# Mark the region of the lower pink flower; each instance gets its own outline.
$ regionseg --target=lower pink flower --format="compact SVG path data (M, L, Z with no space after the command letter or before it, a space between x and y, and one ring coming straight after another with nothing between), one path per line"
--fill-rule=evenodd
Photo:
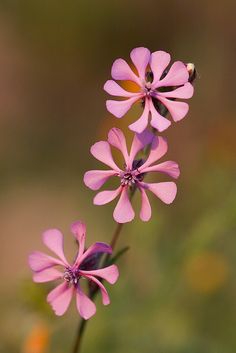
M47 295L47 300L51 305L56 315L60 316L64 314L68 308L74 293L75 294L77 307L79 313L84 319L88 319L94 315L96 311L96 307L92 300L85 294L81 287L81 279L85 278L97 285L101 291L103 304L108 305L110 301L107 291L104 286L98 278L105 280L113 285L117 280L119 275L117 266L113 265L103 268L96 268L94 259L100 254L106 253L111 255L112 249L108 244L97 242L85 250L85 245L86 227L84 223L77 221L71 225L71 230L79 244L79 249L74 261L71 265L65 257L63 247L63 234L57 229L50 229L43 233L43 242L49 249L57 255L57 257L53 257L40 252L33 252L29 257L29 264L34 273L33 280L40 283L56 280L63 281Z
M178 178L180 174L178 164L172 161L168 161L153 165L158 160L166 154L168 146L166 140L162 137L158 137L147 131L140 134L135 134L129 154L128 152L125 138L121 130L117 128L112 128L108 135L108 141L101 141L94 144L91 148L92 155L97 159L112 168L108 170L92 170L85 173L84 178L85 185L94 190L98 190L110 177L115 176L119 181L118 189L102 191L95 196L94 201L94 205L104 205L115 199L119 194L120 197L113 214L115 220L119 223L124 223L132 221L135 215L129 197L129 190L135 187L140 191L142 203L140 213L141 220L148 221L151 216L151 206L146 192L150 191L153 193L166 204L172 203L175 198L177 191L176 183L172 182L147 183L143 181L144 175L151 172L160 172L168 175L174 178ZM119 168L113 159L111 152L111 145L122 152L125 162L124 169ZM136 155L151 142L151 147L149 155L146 160L135 160Z

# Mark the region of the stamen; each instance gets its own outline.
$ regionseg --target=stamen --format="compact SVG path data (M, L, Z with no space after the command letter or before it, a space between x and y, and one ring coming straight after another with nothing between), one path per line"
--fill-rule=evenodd
M152 86L151 82L145 82L143 89L143 93L148 97L152 96L155 92L156 91L152 89L151 84Z
M131 170L127 169L123 172L121 172L119 176L121 180L121 185L124 186L128 186L132 187L133 186L137 183L143 179L143 173L140 173L138 169L139 163L136 163L136 161L133 163L138 166L135 169ZM141 162L140 166L142 164Z
M64 275L63 277L66 282L76 285L78 282L81 276L79 275L79 271L77 270L73 270L70 268L66 268L65 273L64 271Z
M135 171L131 171L127 170L127 171L121 173L120 177L121 179L121 185L123 186L127 186L125 185L131 186L135 184L137 180L136 176L135 175Z
M128 186L132 187L133 186L137 183L143 180L144 175L145 174L139 171L139 167L144 163L144 160L142 159L137 159L139 160L134 160L132 164L132 169L129 169L129 168L125 166L125 171L119 173L121 174L117 175L120 177L122 186Z

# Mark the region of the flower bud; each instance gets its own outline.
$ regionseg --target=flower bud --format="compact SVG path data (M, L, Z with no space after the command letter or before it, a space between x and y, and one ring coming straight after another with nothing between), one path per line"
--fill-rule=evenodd
M189 82L192 83L195 79L197 74L195 66L193 63L187 63L186 65L189 75Z

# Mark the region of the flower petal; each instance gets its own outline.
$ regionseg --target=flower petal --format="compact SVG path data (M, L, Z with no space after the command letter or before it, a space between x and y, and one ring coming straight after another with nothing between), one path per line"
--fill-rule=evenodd
M119 272L118 269L116 265L112 265L101 269L88 271L80 271L82 275L88 276L87 275L97 276L102 278L106 280L108 283L113 284L116 282L119 276Z
M173 64L165 77L157 83L156 88L160 87L173 86L183 85L183 84L187 83L189 78L189 74L187 68L185 64L179 61L177 61L173 63Z
M128 195L128 191L126 187L123 187L120 198L117 204L113 213L113 216L116 222L120 223L124 223L132 221L135 215Z
M42 235L44 244L52 251L67 265L68 265L68 263L66 259L64 254L63 243L63 236L61 232L57 229L48 229L50 230L46 230Z
M114 81L112 80L108 80L104 85L104 89L108 94L119 97L131 97L137 95L137 93L129 92L124 89L120 86Z
M80 221L75 221L77 222L72 223L71 228L71 232L73 233L79 244L79 251L77 257L78 259L84 252L85 246L86 228L86 224Z
M151 207L151 206L147 195L145 191L142 187L140 187L141 195L141 204L140 217L142 221L149 221L149 220L151 217L151 212L152 214Z
M74 290L74 286L69 287L67 283L63 283L58 286L49 293L47 297L47 300L51 305L56 315L61 316L63 315L68 308L71 301Z
M91 153L96 159L109 166L116 171L120 171L120 170L114 161L111 153L111 149L109 143L106 141L100 141L92 145L92 146L90 150Z
M151 119L151 126L158 130L160 132L161 132L167 129L171 124L171 122L160 114L156 109L153 104L151 100L150 103L150 109L152 118Z
M84 222L78 221L76 221L71 224L71 231L74 235L77 240L78 240L80 245L83 247L84 247L84 242L86 234L86 224ZM82 244L81 242L82 240Z
M158 98L166 107L170 113L174 121L176 122L184 118L188 112L189 108L188 104L184 102L174 101L167 99L163 97L158 97Z
M164 137L160 136L155 136L153 139L151 149L148 157L145 163L139 167L139 170L142 171L147 167L148 167L159 159L166 154L168 147L167 141Z
M133 49L130 54L131 59L133 62L139 74L139 77L143 80L145 80L145 75L146 69L149 63L151 53L150 52L147 48L142 47L138 47Z
M125 60L124 60L120 58L120 59L115 60L112 66L111 73L112 78L116 80L130 80L136 82L139 86L140 84L140 80L135 74Z
M154 76L152 84L152 88L155 88L157 83L165 70L169 64L171 59L170 54L164 51L156 51L151 54L150 62L150 66Z
M40 271L51 267L56 265L60 265L64 266L64 262L60 260L53 257L47 255L41 252L35 251L29 255L29 264L30 268L34 271Z
M82 265L83 261L92 255L98 253L105 253L112 254L112 250L111 246L105 243L101 242L96 242L87 249L80 258L77 259L75 264L78 266Z
M58 279L63 277L63 273L54 268L50 268L37 272L35 272L33 276L33 281L37 283L42 283L47 282Z
M136 101L140 99L143 95L144 94L139 94L134 97L129 98L129 99L117 101L115 100L107 100L106 103L106 107L108 111L116 117L118 118L122 118L128 111Z
M145 99L145 106L143 112L141 116L138 120L133 123L129 125L129 129L137 133L142 133L146 128L148 124L149 112L149 103L147 99Z
M132 166L133 161L135 157L138 153L140 151L145 147L151 143L154 136L152 133L147 130L146 130L139 134L135 134L132 142L129 159L129 166Z
M84 182L86 186L93 190L97 190L112 176L117 175L117 171L111 170L90 170L92 171L87 171L84 176Z
M113 146L120 150L124 157L126 164L128 164L128 153L127 148L126 141L125 137L123 133L120 129L116 128L113 128L109 131L108 136L108 142Z
M83 292L79 285L78 285L76 293L76 302L78 311L82 318L83 318L86 320L92 317L96 312L96 307L95 305L89 297L83 293Z
M110 303L110 299L108 293L106 289L101 282L94 277L90 275L85 276L90 280L97 284L97 285L100 289L102 296L102 301L104 305L109 305Z
M153 166L147 167L143 169L142 170L143 173L152 172L159 172L164 173L176 179L179 177L180 173L179 167L177 163L173 161L166 161L164 162Z
M115 199L119 194L121 192L122 188L120 185L117 189L113 190L107 190L100 192L94 197L93 202L96 205L103 205L108 203Z
M91 255L87 256L82 262L80 265L80 270L90 270L97 269L99 266L100 261L103 255L104 254L100 252L96 252Z
M146 182L145 187L152 192L160 199L164 202L164 203L169 204L173 202L176 196L177 191L177 187L175 183L173 182L161 182L159 183L147 183Z
M194 92L194 89L192 85L188 82L187 83L180 87L172 91L168 92L158 92L157 94L157 98L158 100L158 96L162 96L168 98L178 98L187 99L192 97Z
M54 299L55 299L68 288L68 283L66 282L64 282L62 283L49 292L47 296L47 302L51 303Z

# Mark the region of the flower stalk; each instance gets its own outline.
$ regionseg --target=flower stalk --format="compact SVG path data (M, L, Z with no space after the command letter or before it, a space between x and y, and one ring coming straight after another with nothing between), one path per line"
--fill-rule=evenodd
M79 323L78 330L78 334L77 334L74 346L72 353L80 353L82 339L86 328L87 321L82 318ZM113 252L116 246L124 224L125 223L117 223L116 227L111 240L110 245L113 250ZM187 64L187 69L189 73L189 80L192 84L195 79L196 77L195 71L195 68L193 64ZM150 152L153 140L154 139L152 139L149 144L145 145L143 150L144 156L148 156ZM168 114L168 110L165 105L161 105L160 107L159 105L159 111L161 115L165 118ZM107 265L109 263L110 255L111 254L107 254L105 257L103 265ZM137 187L135 187L131 190L130 195L130 199L132 199L137 189ZM94 298L98 290L97 286L94 291L90 294L91 298ZM152 127L153 137L156 135L157 129L154 127Z
M82 318L79 322L76 338L73 348L72 353L80 353L81 346L82 340L88 321ZM114 252L114 249L116 245L122 229L123 228L123 224L119 223L117 223L110 245ZM98 291L98 286L96 286L94 290L90 292L90 298L93 299L96 295ZM105 257L103 265L104 264L105 265L109 263L110 258L110 254L107 254Z
M82 318L79 322L76 339L73 348L72 353L80 353L82 340L84 335L87 324L88 321ZM114 253L114 250L116 246L122 230L124 225L124 223L117 223L116 227L111 240L110 245ZM144 147L144 156L147 156L149 153L151 148L152 140L151 140L150 144ZM107 253L104 259L103 266L105 266L109 264L109 262L111 255ZM93 299L96 295L98 291L98 287L94 287L96 288L90 293L90 298ZM137 189L135 186L130 192L130 199L132 199ZM163 105L162 111L164 116L167 115L168 112L164 106ZM154 127L152 130L154 135L156 133L156 129Z
M84 176L84 184L92 190L98 190L111 178L115 178L119 185L116 190L106 190L98 192L93 201L94 205L105 205L120 196L113 213L116 226L110 244L96 242L87 249L85 247L86 225L80 220L72 224L71 231L76 239L78 248L74 263L69 263L64 255L63 244L63 234L57 229L50 229L43 234L43 242L56 256L56 258L40 252L33 252L29 257L29 264L33 272L33 280L40 283L58 280L62 282L48 294L47 301L52 307L56 315L60 316L64 314L68 308L72 298L75 294L77 309L81 317L72 351L71 353L80 353L82 341L87 325L87 320L95 314L96 307L93 301L97 293L101 292L103 305L108 305L110 301L108 293L103 284L104 280L114 285L118 278L120 272L114 262L127 251L128 247L118 251L116 255L112 254L117 245L124 224L133 220L135 216L131 201L137 189L140 193L141 197L140 219L145 222L149 221L152 213L147 191L151 192L163 202L169 204L174 201L177 191L176 183L172 181L155 183L143 182L146 175L153 172L163 173L172 178L177 179L180 173L178 164L173 161L167 161L156 164L167 152L168 146L166 139L161 136L157 136L155 132L162 132L170 126L172 122L165 117L169 114L175 123L181 120L188 114L189 107L187 103L183 101L192 97L194 90L192 84L196 76L196 70L194 64L177 61L169 66L171 58L169 54L163 51L150 52L147 48L142 47L131 50L130 57L136 71L134 71L124 59L117 59L113 64L111 72L112 80L108 80L103 87L108 94L125 99L119 100L106 100L106 106L108 111L117 118L121 118L126 114L133 104L139 101L143 110L141 116L128 127L135 133L129 153L128 151L125 136L120 129L113 128L109 131L107 141L99 141L91 147L91 154L98 160L111 168L107 170L91 170L86 172ZM111 151L111 147L118 149L124 157L124 165L121 169L114 160ZM132 81L138 88L137 92L126 91L115 81ZM88 279L88 293L84 292L80 282L81 278ZM147 129L150 120L152 132ZM141 151L142 158L137 157Z

